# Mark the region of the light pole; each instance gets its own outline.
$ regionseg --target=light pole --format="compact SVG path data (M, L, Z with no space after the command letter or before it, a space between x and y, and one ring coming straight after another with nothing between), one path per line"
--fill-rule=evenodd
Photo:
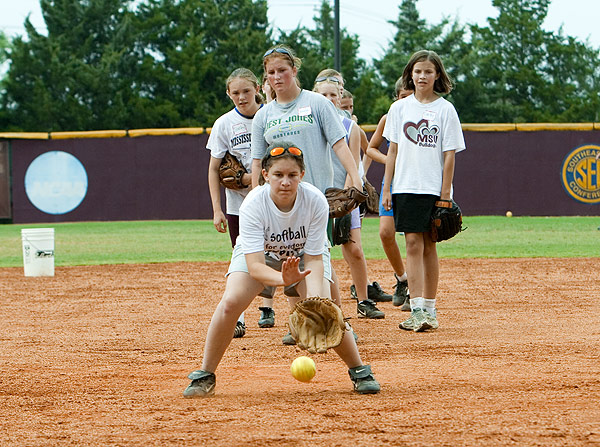
M334 67L336 71L341 72L341 57L340 34L340 15L339 0L335 0L334 3L334 63Z

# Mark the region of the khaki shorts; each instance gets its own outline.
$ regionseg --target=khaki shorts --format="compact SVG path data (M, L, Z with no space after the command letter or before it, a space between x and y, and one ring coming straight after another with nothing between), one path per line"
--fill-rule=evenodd
M236 244L233 251L231 261L226 276L234 272L242 272L249 273L244 255L240 245ZM323 256L324 270L324 276L328 281L332 282L331 269L331 260L329 250L324 250ZM266 265L280 272L283 260L275 260L269 256L265 256L265 261ZM260 297L271 298L275 295L276 287L272 286L266 286L259 295ZM284 287L284 294L287 296L298 297L299 295L296 289L297 283ZM304 257L300 255L300 270L304 270Z

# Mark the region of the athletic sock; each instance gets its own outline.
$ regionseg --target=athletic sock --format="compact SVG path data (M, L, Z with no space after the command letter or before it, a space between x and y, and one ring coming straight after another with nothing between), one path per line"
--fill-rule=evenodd
M238 322L242 322L240 323L245 324L245 315L243 311L238 319Z
M426 310L431 316L435 317L436 315L436 300L435 298L433 299L424 299L424 310Z
M399 278L399 276L395 274L397 280L402 282L407 280L407 276L406 272L401 276Z
M425 299L422 297L418 297L414 298L411 298L410 300L410 304L411 310L418 309L416 308L423 309L425 304Z

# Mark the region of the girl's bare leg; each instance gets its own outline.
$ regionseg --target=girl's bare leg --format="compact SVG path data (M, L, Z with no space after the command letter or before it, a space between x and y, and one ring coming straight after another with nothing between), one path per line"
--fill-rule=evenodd
M379 233L384 251L396 275L400 277L404 274L405 270L400 250L396 240L396 234L394 222L394 218L391 216L381 216L380 218Z
M263 285L251 277L248 273L240 272L233 272L227 278L227 283L225 292L212 317L207 333L202 364L202 370L214 373L226 350L232 340L235 327L237 320L240 315L250 304L256 295L262 291Z
M422 297L424 290L424 278L425 278L423 257L424 253L424 241L423 237L424 233L405 233L406 245L406 267L409 285L410 285L411 297Z

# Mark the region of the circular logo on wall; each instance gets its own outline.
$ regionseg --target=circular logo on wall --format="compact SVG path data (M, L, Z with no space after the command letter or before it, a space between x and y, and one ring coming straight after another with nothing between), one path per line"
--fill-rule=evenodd
M600 146L594 145L586 145L578 148L569 153L563 162L562 173L562 182L567 194L577 201L590 204L600 203L600 183L599 179L600 171Z
M43 154L34 159L27 169L25 176L25 190L28 198L35 207L48 214L65 214L76 208L86 196L88 184L87 174L83 165L74 155L61 151L51 151Z

